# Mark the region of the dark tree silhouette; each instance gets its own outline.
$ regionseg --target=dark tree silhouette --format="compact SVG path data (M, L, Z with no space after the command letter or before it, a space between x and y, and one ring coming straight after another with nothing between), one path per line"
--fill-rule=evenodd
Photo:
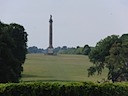
M22 64L24 63L26 57L27 49L27 34L24 30L24 27L20 25L16 24L12 24L8 25L1 22L0 23L0 81L1 83L12 82L19 82L20 76L21 78L21 73L23 70Z

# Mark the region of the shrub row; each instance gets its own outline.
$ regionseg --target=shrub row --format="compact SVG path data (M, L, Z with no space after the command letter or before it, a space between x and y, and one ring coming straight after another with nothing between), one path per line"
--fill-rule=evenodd
M107 83L97 84L89 82L65 82L59 83L61 82L48 82L50 83L44 82L28 82L26 83L16 83L0 84L0 96L128 96L128 83Z

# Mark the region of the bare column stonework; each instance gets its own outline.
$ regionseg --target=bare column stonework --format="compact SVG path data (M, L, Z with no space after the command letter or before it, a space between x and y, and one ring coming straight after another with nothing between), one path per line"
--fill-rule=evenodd
M49 44L48 51L48 55L53 55L54 53L54 49L52 43L53 43L53 39L52 26L53 20L52 19L52 15L50 15L49 26Z

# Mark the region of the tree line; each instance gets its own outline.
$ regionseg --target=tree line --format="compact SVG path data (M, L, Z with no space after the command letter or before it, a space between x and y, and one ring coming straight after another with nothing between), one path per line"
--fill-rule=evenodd
M71 47L71 48L66 46L60 47L58 47L54 48L54 53L57 54L71 54L84 55L88 55L93 47L88 46L90 45L86 45L83 47L78 46L75 48L76 47ZM35 46L31 46L33 47L28 47L28 51L29 55L31 53L40 53L47 54L47 49L39 48Z
M88 55L90 52L92 48L93 47L88 46L90 45L86 45L83 47L77 46L76 48L74 47L69 48L65 47L61 49L58 53L63 54L70 54L83 55Z
M19 82L19 80L21 77L21 72L23 71L23 67L22 66L24 63L26 58L27 48L27 33L25 31L24 27L21 25L14 23L9 24L5 24L1 22L0 23L0 77L1 75L0 79L0 83L15 82Z

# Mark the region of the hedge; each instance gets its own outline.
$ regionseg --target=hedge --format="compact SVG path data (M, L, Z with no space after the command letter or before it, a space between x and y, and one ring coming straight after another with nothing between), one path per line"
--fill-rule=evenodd
M0 84L0 96L128 96L128 83L104 83L100 84L88 82L25 82L23 83L14 83Z

